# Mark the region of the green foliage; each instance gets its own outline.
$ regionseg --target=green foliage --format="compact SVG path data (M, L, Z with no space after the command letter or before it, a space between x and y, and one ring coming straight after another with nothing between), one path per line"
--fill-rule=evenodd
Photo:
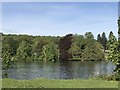
M118 43L116 37L113 35L112 34L109 38L108 45L109 45L108 49L109 47L109 53L108 60L110 60L114 62L116 62L118 59L118 53L117 49Z
M114 81L120 81L120 75L118 74L112 73L114 74L106 75L107 74L98 76L91 78L97 80L101 80Z
M102 35L102 44L104 48L105 51L107 47L107 40L105 32L103 32Z
M82 55L82 60L94 60L92 61L97 60L105 60L104 53L101 49L100 44L99 44L93 40L85 40L87 41L84 51Z
M58 46L57 45L53 43L48 43L50 44L47 44L42 47L42 51L40 57L39 57L42 61L46 62L47 61L54 61L58 60L59 56Z
M10 64L12 55L11 56L12 50L9 44L6 44L4 47L4 52L2 54L2 62L4 66L2 67L7 68L11 65Z
M110 60L114 62L115 64L116 65L115 71L118 73L120 73L120 68L116 66L118 65L120 64L119 62L118 55L119 55L118 52L118 43L116 38L113 34L109 39L109 53L108 60Z
M69 50L69 53L71 53L73 61L74 60L78 60L79 59L80 61L82 53L82 49L81 49L84 44L84 37L81 35L77 35L77 34L73 36L73 38L71 46Z
M117 65L116 66L116 70L119 75L120 73L120 18L119 16L118 25L118 59L116 63Z
M118 39L120 43L120 18L119 16L118 23Z
M118 42L116 38L113 34L112 32L109 36L109 55L108 59L113 61L114 62L116 66L115 71L119 76L120 74L120 18L119 16L118 25Z
M113 32L111 31L110 30L109 37L109 39L112 35L113 37Z
M29 43L26 42L28 41L22 41L19 46L17 50L17 58L18 60L22 60L26 61L26 60L30 59L31 53L31 47Z
M79 46L75 43L72 43L72 44L69 50L69 53L71 53L73 59L81 59L81 50Z
M97 39L97 43L98 41L101 45L102 43L102 38L100 34L98 34Z
M80 35L74 35L73 38L71 46L69 50L69 52L70 52L72 56L71 60L80 60L84 61L89 60L105 60L104 53L102 50L102 48L101 44L98 43L94 38L93 34L91 32L87 32L84 37Z
M10 36L6 37L3 36L3 44L2 42L3 46L6 46L7 43L11 49L11 54L12 56L15 55L17 48L17 41L13 39L14 38ZM7 47L2 47L2 52L4 52L6 48Z
M2 57L4 62L3 66L5 63L9 65L7 62L16 61L16 62L19 61L40 61L42 56L43 56L43 51L44 51L43 47L44 45L46 49L47 47L47 51L46 54L49 55L50 59L54 60L53 59L54 56L54 59L58 59L59 54L58 51L59 53L58 48L58 41L60 38L60 37L44 36L38 36L22 35L13 35L9 34L7 35L3 34L3 42L2 53ZM48 49L49 47L50 49L50 50ZM54 53L52 52L53 50L54 52ZM52 43L54 44L49 44Z
M40 56L42 51L42 47L46 44L46 40L44 40L44 39L40 37L37 37L33 39L32 50L31 49L32 55L33 60L39 60L39 56Z
M94 37L92 33L91 32L87 32L85 35L85 48L83 53L82 54L82 58L83 62L85 60L105 60L103 51L101 49L100 43L99 45L94 39Z
M92 32L86 32L84 36L85 36L85 39L91 39L89 40L94 39L94 34L93 36Z
M105 50L107 50L107 40L105 32L103 32L102 35L98 34L97 38L97 42L99 42L103 47L105 53Z
M21 35L10 35L12 34L7 35L3 34L3 43L2 52L2 56L4 63L9 64L8 62L17 61L15 62L20 61L55 61L59 59L61 57L65 59L66 60L72 59L73 60L96 60L101 59L103 60L104 55L101 48L101 45L97 43L95 39L94 38L93 34L90 32L88 32L84 35L86 36L80 35L74 34L76 35L69 34L64 37L40 36Z

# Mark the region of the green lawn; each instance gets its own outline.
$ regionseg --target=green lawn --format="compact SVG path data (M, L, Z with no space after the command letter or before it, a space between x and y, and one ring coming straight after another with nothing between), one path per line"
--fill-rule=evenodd
M0 78L0 90L1 90L2 86L2 80Z
M5 88L118 88L118 83L117 81L113 81L97 80L90 80L74 79L65 80L61 79L63 80L58 79L60 80L56 79L50 79L38 78L40 79L26 80L21 80L7 79L3 79L2 82L2 87Z

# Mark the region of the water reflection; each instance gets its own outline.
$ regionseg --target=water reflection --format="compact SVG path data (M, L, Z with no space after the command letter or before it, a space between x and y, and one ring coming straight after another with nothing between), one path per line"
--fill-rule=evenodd
M99 62L95 64L94 71L94 76L96 76L105 74L109 74L113 73L113 71L115 67L113 63L111 62L107 63L109 62L103 62L103 60L100 64Z
M73 66L71 62L63 61L65 62L59 62L59 75L60 79L68 79L73 78L74 74L73 76Z
M80 78L84 78L82 79L88 78L94 76L106 74L108 74L112 73L115 67L115 65L113 63L109 62L101 61L103 62L97 61L93 61L95 62L89 61L83 61L85 62L77 61L68 61L63 62L59 62L53 63L54 62L41 63L43 62L39 63L38 62L26 63L16 63L15 65L11 65L13 66L7 69L9 70L4 70L5 73L3 73L4 75L2 76L6 77L18 79L31 79L43 77L43 78L58 79L67 79Z

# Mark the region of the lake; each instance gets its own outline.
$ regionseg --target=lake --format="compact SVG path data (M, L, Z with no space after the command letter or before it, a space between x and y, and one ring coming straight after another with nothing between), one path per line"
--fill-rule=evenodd
M109 74L113 73L115 66L112 62L104 61L64 61L62 62L55 62L57 63L51 62L44 63L42 62L35 62L29 63L21 62L17 63L11 67L6 71L3 70L3 73L6 72L6 77L11 78L24 80L23 79L29 80L28 79L42 78L57 79L76 79L78 78L83 79L87 79L87 78L100 75Z

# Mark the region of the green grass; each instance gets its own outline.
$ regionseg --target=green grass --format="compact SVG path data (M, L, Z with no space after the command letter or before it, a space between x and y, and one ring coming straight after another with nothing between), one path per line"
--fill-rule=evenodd
M71 79L67 80L61 79L62 80L58 79L48 79L42 78L30 80L21 80L7 79L8 78L2 80L2 87L5 88L118 88L118 83L117 81L113 81L97 80L92 80L88 79L90 80L75 79Z
M2 80L0 78L0 90L1 90L2 86Z

